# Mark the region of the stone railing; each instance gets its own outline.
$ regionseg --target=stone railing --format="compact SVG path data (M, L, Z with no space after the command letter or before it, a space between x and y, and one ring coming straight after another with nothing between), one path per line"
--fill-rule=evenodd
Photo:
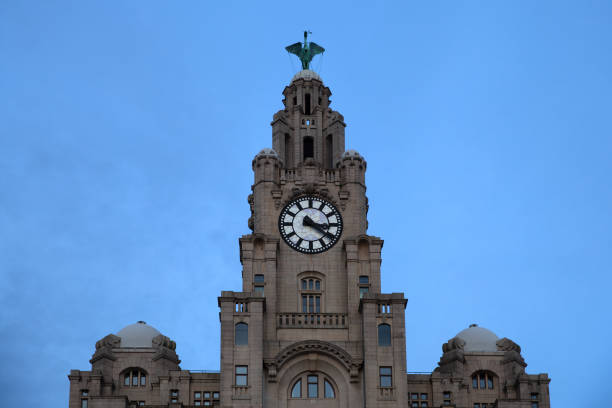
M277 328L347 328L347 315L342 313L281 313L277 315Z

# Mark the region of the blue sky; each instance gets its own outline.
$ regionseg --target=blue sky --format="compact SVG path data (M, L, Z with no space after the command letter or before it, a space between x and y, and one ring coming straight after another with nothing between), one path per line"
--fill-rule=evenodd
M306 27L327 51L312 64L332 91L332 107L346 116L347 147L359 150L368 161L369 233L384 238L382 274L384 292L406 292L408 371L433 371L441 354L441 344L473 322L521 344L529 373L548 372L553 407L595 406L607 402L610 327L608 298L612 269L612 122L612 4L607 1L515 1L292 2L116 1L3 1L0 7L0 358L5 368L0 376L2 406L40 404L51 407L67 407L69 369L88 369L96 340L143 319L176 341L184 369L218 369L219 351L217 297L221 290L240 290L239 236L248 233L251 160L261 148L271 146L270 118L281 107L282 91L300 65L282 49L301 38Z

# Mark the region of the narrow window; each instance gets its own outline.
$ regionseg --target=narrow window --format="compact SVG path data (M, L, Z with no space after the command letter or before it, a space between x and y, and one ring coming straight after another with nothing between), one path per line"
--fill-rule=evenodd
M125 386L129 386L130 384L130 377L129 372L125 374L124 383Z
M236 386L247 386L248 384L248 366L235 366L235 380Z
M140 384L141 386L145 386L146 384L146 375L143 373L141 373L140 380Z
M248 324L244 323L237 323L235 326L235 345L248 345Z
M314 312L314 301L313 296L309 296L309 312L312 313Z
M309 290L313 290L313 279L310 279L309 282Z
M82 399L81 402L81 408L88 408L88 399Z
M381 346L390 346L391 344L391 330L390 325L386 324L380 324L378 327L378 345Z
M315 296L315 302L316 308L315 312L318 313L320 313L320 296Z
M305 113L306 115L310 115L311 113L311 97L309 93L305 94Z
M333 168L333 137L331 134L326 137L326 163L328 168Z
M491 375L487 375L487 381L488 385L487 383L489 389L493 389L494 387L493 379Z
M297 104L297 98L295 95L293 98L293 105L296 106Z
M301 379L294 384L294 385L291 392L291 398L301 398Z
M132 374L132 386L137 386L138 384L138 371L133 371Z
M320 285L320 281L318 280L316 280L315 283L315 290L319 290L321 289Z
M318 398L318 376L314 375L309 375L308 377L307 375L308 394L308 398Z
M306 136L303 141L303 145L304 149L303 148L304 159L311 158L315 157L314 156L314 142L312 137L308 136Z
M177 403L178 401L179 391L177 390L171 390L170 392L171 402L173 403Z
M324 380L324 397L328 399L332 399L335 398L335 393L333 387L329 381L328 380Z
M302 311L303 313L307 313L307 297L308 296L304 295L302 297Z
M390 367L381 367L379 368L380 378L380 387L387 388L391 388L392 386L392 368Z
M293 148L290 135L286 133L285 136L285 156L284 154L286 168L292 168L293 166Z
M480 389L486 389L485 380L485 376L486 375L482 374L480 376Z
M477 389L478 387L478 378L475 374L472 378L472 385L473 389Z

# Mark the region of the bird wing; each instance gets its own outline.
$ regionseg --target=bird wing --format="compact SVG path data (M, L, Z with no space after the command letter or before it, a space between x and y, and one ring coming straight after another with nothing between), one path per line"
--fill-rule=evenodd
M324 48L313 42L310 42L309 46L311 53L313 56L317 54L323 53L325 50Z
M302 49L302 44L301 42L297 42L297 43L287 46L286 49L289 53L291 53L295 54L299 56Z

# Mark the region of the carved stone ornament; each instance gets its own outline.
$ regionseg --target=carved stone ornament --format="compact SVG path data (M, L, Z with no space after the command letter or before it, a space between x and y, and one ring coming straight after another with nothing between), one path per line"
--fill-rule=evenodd
M520 353L521 351L521 347L510 339L504 337L496 342L497 347L499 351L514 351Z
M265 364L268 370L269 382L275 382L276 372L286 363L299 355L311 353L319 353L330 357L341 363L349 373L351 382L359 382L359 372L364 362L359 359L354 359L343 349L331 343L315 340L308 340L295 343L281 350L273 360L268 360Z
M447 342L442 345L442 349L443 353L445 353L458 349L463 350L466 343L464 340L458 337L454 337Z
M105 358L113 361L117 359L116 358L113 352L113 348L117 348L120 347L121 338L113 334L109 334L100 340L95 343L96 350L92 357L90 361L91 364L95 363L95 362Z

